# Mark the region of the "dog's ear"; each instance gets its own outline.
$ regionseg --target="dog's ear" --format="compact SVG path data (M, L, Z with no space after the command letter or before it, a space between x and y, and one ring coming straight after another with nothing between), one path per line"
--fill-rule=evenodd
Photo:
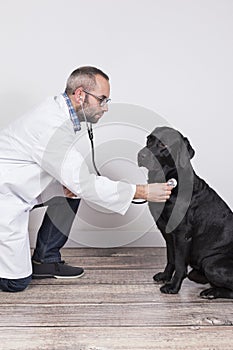
M187 138L182 136L180 142L180 151L178 157L178 161L179 165L183 168L186 166L190 159L192 159L194 156L195 152L190 143L188 139Z

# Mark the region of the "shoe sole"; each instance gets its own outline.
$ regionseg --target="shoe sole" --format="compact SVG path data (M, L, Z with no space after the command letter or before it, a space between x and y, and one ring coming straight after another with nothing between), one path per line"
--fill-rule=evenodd
M37 274L33 274L32 277L34 279L42 279L49 278L64 279L75 279L83 276L85 272L84 272L79 275L71 276L65 276L53 275Z

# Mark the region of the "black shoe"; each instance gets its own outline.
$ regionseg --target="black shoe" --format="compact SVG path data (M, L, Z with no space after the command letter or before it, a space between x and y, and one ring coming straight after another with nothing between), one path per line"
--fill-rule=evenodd
M32 264L33 272L32 276L34 279L51 278L76 278L80 277L84 274L84 270L82 268L78 267L74 267L67 264L64 261L52 263L41 263L33 261Z

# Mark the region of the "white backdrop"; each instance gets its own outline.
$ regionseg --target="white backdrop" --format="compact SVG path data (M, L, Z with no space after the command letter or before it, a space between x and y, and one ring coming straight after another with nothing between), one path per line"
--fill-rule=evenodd
M233 2L229 0L98 0L9 0L0 4L0 43L1 47L0 114L0 123L2 127L50 95L54 95L63 91L66 79L72 70L81 65L94 65L103 69L110 77L112 90L111 97L116 104L113 108L120 108L120 121L129 123L135 111L142 112L142 119L146 129L151 130L154 126L144 116L153 112L162 117L169 124L178 129L189 138L196 152L193 162L196 172L215 188L218 192L232 208L233 204L232 176L233 172L232 157L232 124L233 106L232 102L233 82ZM125 218L107 214L101 218L101 225L96 225L97 216L92 213L91 222L76 219L69 244L81 243L85 245L110 246L125 244L138 245L161 245L162 241L154 226L146 206L140 209L132 207ZM140 148L138 144L132 150L132 161L126 164L110 162L109 171L115 174L115 169L126 167L128 171L121 176L126 178L135 168L135 156L133 152ZM30 224L32 246L34 243L34 236L42 217L43 209L32 212ZM105 139L111 129L99 126L96 131L96 141ZM109 142L100 144L115 152L116 144ZM145 181L146 176L141 169L135 179ZM85 206L80 208L80 212L85 218L87 210ZM124 104L128 113L122 116ZM120 134L126 129L122 123ZM125 150L123 141L121 152ZM140 221L133 219L140 216ZM130 130L132 136L135 130ZM107 155L111 158L111 152Z

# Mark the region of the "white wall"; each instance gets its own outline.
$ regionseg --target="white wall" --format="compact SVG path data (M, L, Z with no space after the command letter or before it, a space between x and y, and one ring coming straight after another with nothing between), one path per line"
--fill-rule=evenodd
M135 162L137 150L143 142L143 134L137 135L140 141L128 140L132 152L125 154L125 143L120 136L119 146L110 140L103 141L112 131L107 121L121 113L118 120L121 126L120 135L125 131L124 122L131 124L129 134L132 139L136 132L134 126L134 114L141 116L144 134L162 120L178 129L188 137L197 152L193 163L197 173L202 177L233 207L232 175L233 171L232 158L232 121L233 107L232 103L233 77L233 2L229 0L101 0L97 1L93 0L9 0L0 4L0 43L1 47L0 114L1 127L50 95L58 94L63 90L67 76L78 66L90 64L100 67L110 75L112 88L111 98L116 103L103 123L96 130L96 139L100 151L106 149L113 151L108 171L115 175L121 167L127 169L122 176L131 181L132 172L136 174L132 181L145 180L147 175L141 170L136 170ZM140 245L160 245L162 241L159 234L154 234L155 227L146 207L132 207L125 218L108 214L101 214L101 223L97 223L99 217L84 205L80 209L80 220L76 220L72 232L70 244L81 243L85 245L110 246L125 244ZM35 232L40 222L43 209L32 213L30 227L33 242ZM103 158L102 151L99 160L102 167L107 158ZM122 159L114 154L116 149L122 151ZM91 218L88 224L86 217ZM153 118L156 123L152 127ZM143 235L147 231L152 233Z

